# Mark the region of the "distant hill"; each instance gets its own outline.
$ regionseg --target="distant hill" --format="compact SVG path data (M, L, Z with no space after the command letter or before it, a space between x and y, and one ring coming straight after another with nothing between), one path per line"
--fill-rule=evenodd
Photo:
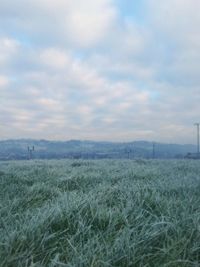
M28 139L21 139L19 140L10 140L0 141L0 160L6 160L27 159L29 158L28 145L31 149L34 145L34 150L32 154L32 158L41 159L45 159L78 158L90 159L111 158L136 158L140 157L145 158L182 158L188 153L192 153L196 152L196 147L193 145L165 144L163 143L155 143L155 153L153 153L153 143L145 141L123 142L106 142L84 141L79 140L61 141L36 140Z

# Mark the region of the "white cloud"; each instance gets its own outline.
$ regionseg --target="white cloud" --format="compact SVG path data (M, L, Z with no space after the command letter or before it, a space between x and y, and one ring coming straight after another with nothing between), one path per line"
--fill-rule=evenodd
M182 41L188 39L192 36L198 39L198 34L200 30L199 28L200 22L199 12L200 6L200 2L196 0L170 0L162 2L159 2L155 0L147 0L150 10L152 18L156 23L158 28L167 32L175 38L183 38Z
M114 6L110 0L95 0L97 1L90 0L85 1L71 1L70 6L70 10L68 14L65 19L66 25L70 35L73 41L80 46L84 46L93 45L100 41L104 37L108 34L112 27L117 15Z
M73 138L90 139L123 140L144 139L162 141L190 141L191 132L190 127L200 114L199 101L199 73L200 25L198 11L199 4L196 0L186 1L172 0L161 2L153 0L145 0L148 15L142 23L133 17L120 14L116 2L109 0L68 0L33 0L0 1L0 22L2 26L0 30L0 96L1 104L0 108L1 132L0 138L29 137L59 139L68 139Z
M41 52L39 55L39 60L41 60L41 63L48 67L48 66L54 69L62 69L66 67L70 64L70 60L69 57L65 51L63 51L53 48L48 48L46 49L41 51Z
M1 21L9 28L11 23L17 30L21 29L21 32L38 41L38 37L45 42L45 39L54 43L55 43L59 40L65 43L71 43L79 47L90 47L102 40L107 34L117 16L116 10L112 0L70 0L66 1L60 0L54 1L48 0L31 0L27 1L23 0L17 0L13 3L8 2L0 3L0 8L1 10L0 15L2 15Z
M0 75L0 89L5 89L5 88L9 83L9 81L7 77L5 76Z
M16 56L19 49L19 42L17 40L6 37L1 37L0 40L0 68L5 68L8 64L13 62L14 57Z
M198 71L200 64L200 58L199 54L200 46L200 15L199 17L200 2L195 0L172 0L161 2L153 0L147 0L151 20L151 24L154 29L156 41L161 43L165 48L163 51L166 59L162 67L166 74L167 78L186 86L191 85L196 85L200 83Z

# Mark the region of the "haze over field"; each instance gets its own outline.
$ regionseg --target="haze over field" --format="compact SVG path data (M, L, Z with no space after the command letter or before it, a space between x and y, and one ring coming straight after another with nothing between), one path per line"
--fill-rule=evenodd
M199 89L200 49L200 2L196 0L170 0L166 1L146 0L94 0L24 0L6 1L0 0L0 139L19 138L41 138L58 140L79 139L123 141L138 140L154 140L158 142L195 143L195 130L192 123L199 121L200 109L199 105L200 99Z

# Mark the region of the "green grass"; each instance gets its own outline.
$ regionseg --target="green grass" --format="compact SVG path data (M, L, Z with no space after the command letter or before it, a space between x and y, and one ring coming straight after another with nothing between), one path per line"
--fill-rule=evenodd
M42 266L59 267L108 267L112 266L171 267L189 267L200 266L200 161L164 161L126 160L79 161L62 160L54 161L0 162L0 267L37 267Z

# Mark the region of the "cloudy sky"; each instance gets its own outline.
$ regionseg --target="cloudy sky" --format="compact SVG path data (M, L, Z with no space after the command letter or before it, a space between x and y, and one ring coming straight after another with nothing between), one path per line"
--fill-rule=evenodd
M126 141L135 140L150 140L179 143L195 143L195 128L192 123L200 121L200 18L199 14L200 6L199 0L84 0L0 0L0 139L17 138L28 138L64 140L73 139Z

